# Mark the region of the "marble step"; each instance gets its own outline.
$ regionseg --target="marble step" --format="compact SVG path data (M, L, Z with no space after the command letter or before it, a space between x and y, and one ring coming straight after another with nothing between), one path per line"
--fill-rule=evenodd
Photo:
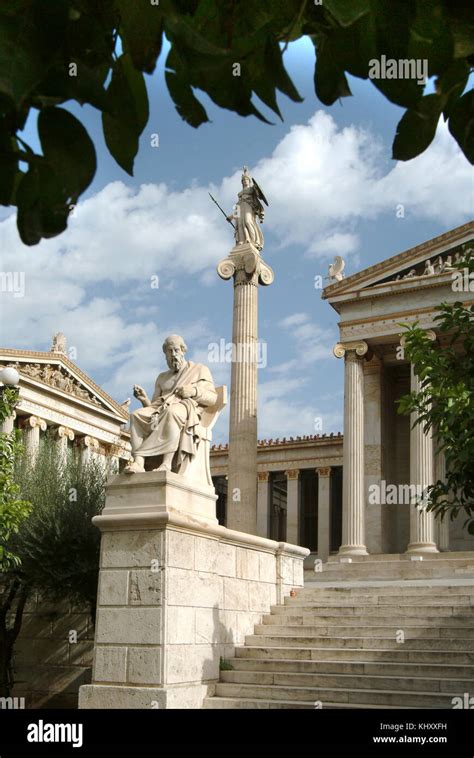
M240 684L220 682L216 685L215 696L295 701L311 701L315 703L321 703L321 708L325 707L325 702L335 703L340 702L360 704L364 703L382 706L388 705L433 708L452 708L454 695L462 695L463 691L456 693L437 693L421 691L394 690L342 689L331 687L313 687L254 684Z
M339 660L336 653L333 660L292 660L261 658L248 658L238 657L229 659L234 671L258 671L268 672L313 674L343 674L379 676L384 675L392 676L442 678L460 679L465 678L474 681L474 663L470 665L466 664L460 665L440 663L421 663L413 662L395 663L391 662L343 661Z
M220 697L209 697L204 700L203 705L203 709L249 709L253 710L264 709L310 709L315 710L313 702L263 699L241 698L237 698L218 696ZM323 705L325 709L379 709L379 706L375 704L359 704L333 703L327 702ZM407 709L411 710L411 706L396 706L384 706L384 709ZM416 709L424 709L421 705Z
M340 566L331 565L321 571L314 572L309 569L304 570L305 580L313 582L335 580L355 580L359 578L375 578L380 579L384 578L403 579L437 579L455 577L474 577L474 561L454 561L447 564L432 564L428 565L424 562L413 562L413 564L400 564L396 565L384 564L371 565L367 564L344 564Z
M363 649L395 649L403 645L411 650L437 651L452 650L450 651L468 652L473 651L472 639L468 638L444 639L433 637L424 636L420 638L405 638L404 643L396 642L395 634L375 637L351 636L332 638L319 635L312 635L308 636L257 634L245 636L245 645L263 647L281 646L288 647L321 647Z
M323 688L352 689L395 690L415 692L444 693L452 693L457 694L469 691L472 687L474 680L465 678L416 677L412 676L374 675L365 674L357 675L342 673L331 673L327 674L284 672L252 671L221 671L220 681L225 683L287 686L292 687L297 686Z
M435 599L434 597L422 594L418 595L362 595L352 598L347 597L321 598L316 595L312 596L308 596L302 593L297 593L295 597L289 597L285 598L284 607L304 606L323 607L329 607L332 605L366 605L371 606L375 605L406 606L432 605L447 606L457 605L474 606L474 595L470 594L456 594L441 596Z
M384 604L356 605L351 603L339 604L322 604L296 604L291 607L287 605L283 606L270 606L270 617L286 616L290 617L294 616L299 617L315 616L320 617L326 615L342 617L372 617L380 615L411 617L420 618L419 606L412 606ZM423 605L422 617L434 617L453 618L457 616L471 616L474 612L474 606L465 605L454 605Z
M444 628L434 624L430 626L412 625L403 620L398 624L394 622L382 625L377 623L370 625L347 624L332 625L322 624L312 626L308 625L284 624L277 625L261 624L255 625L254 634L275 637L317 637L322 636L335 639L357 637L391 638L400 630L404 631L405 639L443 639L450 640L457 639L474 640L474 626L472 626L474 619L471 619L471 626L455 626ZM474 645L470 646L474 649Z
M363 612L349 614L319 613L276 613L264 616L261 623L266 626L283 625L300 626L321 626L347 624L351 623L358 626L391 625L403 623L412 626L437 626L445 628L474 626L474 607L471 614L447 615L434 612L430 615L423 612L422 615L415 613L408 614L401 611L397 614L384 611L372 612L369 617Z
M411 563L412 559L405 553L371 553L367 556L351 556L353 563L389 563L389 564L401 562L402 563ZM423 562L432 561L440 562L454 560L473 559L473 552L469 550L465 551L456 551L448 550L423 556ZM341 565L340 557L337 553L329 556L328 560L326 565Z
M474 595L474 583L466 583L451 585L440 585L427 587L426 585L410 585L406 586L400 582L394 582L389 585L387 584L383 585L345 586L337 587L320 585L316 584L315 586L307 585L296 590L297 595L307 597L342 597L352 599L356 599L361 596L370 596L374 595L379 596L398 595L403 594L404 597L409 596L426 596L437 598L441 596L462 595Z
M436 664L442 660L444 664L467 665L474 665L474 650L454 650L449 647L437 650L427 649L409 649L404 645L400 645L396 648L389 647L343 648L333 642L333 647L312 645L304 647L288 646L282 638L273 641L278 644L264 645L261 637L257 637L254 646L235 647L235 657L249 659L264 658L270 660L298 660L331 661L335 659L342 661L370 663L371 662L386 663L425 663Z

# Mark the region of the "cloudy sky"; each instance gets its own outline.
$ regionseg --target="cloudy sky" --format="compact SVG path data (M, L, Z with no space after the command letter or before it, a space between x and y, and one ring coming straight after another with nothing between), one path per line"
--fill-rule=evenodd
M314 47L304 40L288 47L286 65L305 102L296 105L282 96L279 102L285 121L271 126L216 109L206 97L201 97L213 122L194 130L179 119L163 80L163 56L155 76L147 78L152 114L142 139L133 180L117 166L104 147L99 116L92 108L71 107L85 123L98 149L99 170L64 234L30 249L19 241L13 213L0 215L1 271L25 271L25 297L0 292L1 344L5 347L48 350L53 332L63 331L77 353L76 363L119 402L131 396L133 382L151 391L156 374L165 368L161 345L165 334L179 332L187 339L190 359L208 362L209 345L231 338L232 284L219 279L214 267L233 247L232 230L208 197L209 190L229 212L239 190L242 165L247 163L270 201L263 228L265 239L264 257L276 272L273 286L259 289L259 331L266 348L266 366L259 370L259 438L307 434L322 432L342 431L343 364L331 355L337 336L337 315L314 286L315 276L324 275L335 253L344 255L348 275L466 222L472 214L472 169L442 124L434 142L422 156L405 164L390 160L392 136L403 111L385 100L371 84L351 79L353 95L328 109L317 102L313 88ZM229 363L209 364L217 384L230 382ZM228 417L225 413L214 432L216 441L227 440ZM29 120L24 137L36 148L34 118ZM151 134L159 134L159 147L151 146ZM402 202L406 217L397 218L396 209Z

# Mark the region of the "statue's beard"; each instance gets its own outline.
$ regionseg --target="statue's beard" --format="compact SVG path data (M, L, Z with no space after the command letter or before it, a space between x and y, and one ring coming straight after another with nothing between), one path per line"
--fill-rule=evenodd
M172 365L172 369L176 372L180 369L183 363L184 359L182 358L175 358L171 360Z

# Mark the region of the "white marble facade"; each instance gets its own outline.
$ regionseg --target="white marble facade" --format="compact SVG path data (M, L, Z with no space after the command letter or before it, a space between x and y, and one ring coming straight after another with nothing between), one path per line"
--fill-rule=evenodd
M68 357L67 346L63 335L55 335L51 351L35 351L5 348L0 348L0 366L14 365L20 375L20 396L14 418L7 419L0 431L8 431L15 426L23 430L25 446L30 457L38 448L40 436L48 431L55 436L62 455L66 454L68 447L76 449L84 461L91 456L98 456L110 471L117 471L130 456L129 434L126 430L129 418L127 403L122 406L107 394Z

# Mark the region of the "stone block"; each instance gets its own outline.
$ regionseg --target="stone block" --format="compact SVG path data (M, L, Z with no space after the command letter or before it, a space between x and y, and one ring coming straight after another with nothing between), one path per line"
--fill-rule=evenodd
M294 586L304 586L304 567L303 560L293 559L293 568Z
M236 555L236 574L237 578L255 580L259 575L259 553L255 550L244 548L237 548Z
M98 605L126 605L128 601L128 586L129 572L125 570L109 570L101 569L99 577Z
M225 636L225 632L221 626L219 610L216 608L200 608L195 610L195 642L198 644L210 644L222 642Z
M224 577L223 581L224 583L224 610L248 610L248 588L249 582L245 580L236 578Z
M197 646L193 645L172 645L167 649L166 664L166 683L201 682L202 676L202 666L201 655L198 654Z
M127 647L111 646L104 646L98 645L95 650L94 671L94 681L115 682L126 682L127 651Z
M161 564L163 549L163 531L139 530L137 531L122 531L106 532L102 533L101 563L102 568L151 567L153 561L157 561Z
M166 610L167 626L167 640L168 644L190 644L194 642L195 636L195 609L192 607L168 606Z
M128 650L128 662L127 679L128 683L143 684L160 684L162 680L161 667L161 649L155 647L151 648L143 647L130 647Z
M270 588L268 584L256 582L249 582L248 588L249 604L249 610L256 611L268 612L270 608Z
M217 571L220 573L220 566L218 567L217 561L219 553L219 543L217 539L209 539L198 537L195 538L195 561L194 568L198 571L213 573Z
M236 562L237 548L233 545L221 542L220 541L219 546L217 564L218 572L220 576L236 577Z
M279 557L280 563L280 572L281 580L283 584L293 585L294 581L293 570L293 557L283 555Z
M274 554L260 552L258 555L259 563L259 571L258 576L259 580L263 582L276 582L276 560ZM256 579L257 577L255 576L252 578Z
M194 569L194 545L195 539L194 535L174 530L167 530L167 566L172 567L190 569Z
M150 571L149 569L137 570L130 571L129 590L129 601L130 605L155 606L160 605L162 601L162 587L164 580L163 571Z
M102 684L88 685L81 687L79 694L79 709L152 709L157 708L161 709L166 707L166 693L162 688L127 686L122 686Z
M216 575L174 568L170 568L166 572L167 586L167 601L168 605L192 606L197 607L222 607L222 578Z
M162 638L161 615L161 608L126 607L121 609L113 608L99 608L97 615L97 629L96 640L97 644L104 643L131 644L161 644Z

